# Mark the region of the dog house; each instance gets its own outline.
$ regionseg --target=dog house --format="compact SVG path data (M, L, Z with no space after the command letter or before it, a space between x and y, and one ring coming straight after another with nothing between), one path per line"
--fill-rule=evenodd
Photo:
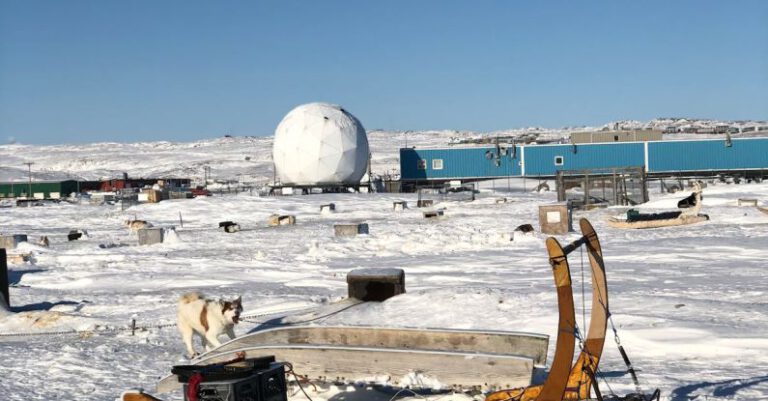
M417 201L417 207L421 208L424 207L429 207L433 206L434 202L433 200L429 199L423 199Z
M545 205L539 206L539 221L542 233L549 235L563 235L568 233L571 226L570 221L570 210L567 203L559 203L561 204Z
M394 296L405 293L405 277L404 270L395 268L362 268L350 271L347 275L348 292L348 296L363 301L383 301Z
M397 201L393 202L393 210L396 211L402 211L408 208L408 206L407 201Z
M334 234L338 237L342 237L355 236L359 234L369 234L369 228L367 223L360 223L358 224L338 224L334 225Z
M271 226L296 225L296 220L295 216L291 215L280 215L274 214L269 216L268 221L268 225Z
M164 228L160 227L154 227L150 228L144 228L137 230L138 241L139 245L151 245L163 242L164 238Z
M11 249L15 249L19 243L28 241L28 238L26 234L15 234L13 235L0 235L0 248Z

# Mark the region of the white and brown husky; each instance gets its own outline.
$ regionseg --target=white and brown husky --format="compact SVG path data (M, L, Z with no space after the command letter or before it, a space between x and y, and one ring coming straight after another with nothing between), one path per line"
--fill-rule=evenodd
M124 225L129 228L132 233L136 232L140 229L153 227L154 226L150 223L146 221L142 220L125 220Z
M193 358L199 354L195 352L192 342L193 334L200 336L205 352L221 345L217 337L226 332L230 339L234 339L234 325L238 323L242 312L241 296L232 301L204 299L201 294L193 292L182 295L179 301L178 310L178 327L186 347L189 358Z

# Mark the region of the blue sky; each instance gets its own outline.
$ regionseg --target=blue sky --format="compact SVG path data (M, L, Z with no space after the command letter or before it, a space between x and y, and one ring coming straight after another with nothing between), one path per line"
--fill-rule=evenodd
M485 131L536 125L548 127L599 124L618 119L648 119L665 116L729 119L768 119L768 1L563 1L386 1L104 1L0 1L0 144L12 137L23 144L70 143L101 141L190 140L224 135L271 135L282 117L294 106L315 100L340 104L357 116L368 129L455 129Z

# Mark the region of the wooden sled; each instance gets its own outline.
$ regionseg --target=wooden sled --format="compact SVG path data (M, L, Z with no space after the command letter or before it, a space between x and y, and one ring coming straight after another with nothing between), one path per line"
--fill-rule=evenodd
M676 217L652 219L644 216L648 219L629 220L617 217L610 217L607 222L610 227L624 229L644 229L686 225L698 223L709 220L709 216L705 214L700 214L702 203L701 187L697 182L694 186L695 190L689 197L678 202L678 207L682 209L690 209L679 213ZM670 214L675 212L669 212L661 214Z
M215 363L231 359L237 352L245 352L246 357L273 355L279 360L291 362L296 371L313 379L347 382L367 379L376 376L390 376L393 386L399 386L398 380L409 372L417 372L430 376L451 387L468 389L481 388L486 390L530 384L534 365L545 365L549 337L545 335L515 332L441 329L390 328L357 326L304 326L296 325L351 308L362 302L351 298L307 314L280 318L263 325L270 328L257 330L222 345L193 362L198 365ZM171 391L180 387L175 375L162 378L156 387L159 393Z
M239 349L267 345L327 345L349 347L405 349L513 355L531 358L536 365L545 366L549 339L548 335L516 332L443 329L428 329L352 326L288 326L253 332L230 341L213 350L209 355L232 352Z
M608 219L607 223L610 227L624 229L642 229L668 227L686 225L698 223L709 220L709 216L702 214L698 214L696 215L682 215L673 219L648 220L638 221L627 221L627 220L614 217Z
M448 387L460 389L494 389L506 387L509 383L529 384L532 378L533 368L533 359L509 355L414 350L308 345L296 345L274 346L266 345L235 350L231 353L220 353L197 360L195 364L211 364L230 360L236 353L243 352L246 358L251 358L273 354L277 360L290 361L296 372L312 380L347 383L359 381L374 381L378 378L389 377L392 386L401 386L400 380L413 371L438 380ZM181 388L176 376L168 376L160 381L157 386L157 393L163 393Z

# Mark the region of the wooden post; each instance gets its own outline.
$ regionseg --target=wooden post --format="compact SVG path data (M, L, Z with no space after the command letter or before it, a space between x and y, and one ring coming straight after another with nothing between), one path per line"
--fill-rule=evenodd
M9 285L7 263L7 256L5 248L0 248L0 292L4 298L6 304L10 309L9 289Z
M183 228L183 221L181 211L179 211L179 217L180 227Z

